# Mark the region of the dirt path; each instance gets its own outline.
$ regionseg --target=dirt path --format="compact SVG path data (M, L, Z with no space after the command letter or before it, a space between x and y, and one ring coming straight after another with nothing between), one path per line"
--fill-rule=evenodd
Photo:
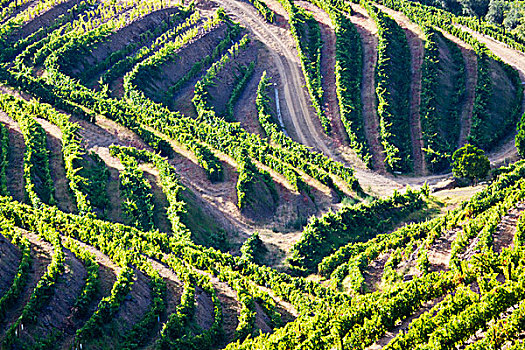
M466 144L467 138L470 132L473 109L478 76L477 63L477 56L471 46L454 36L445 31L441 31L444 37L456 44L461 51L465 62L465 77L466 75L465 98L464 105L462 111L460 123L460 132L458 146L460 147Z
M479 41L487 46L493 53L518 71L522 82L525 82L525 53L513 49L502 43L482 34L475 32L468 28L461 26L462 29L470 33ZM506 159L516 157L517 153L514 137L509 137L501 146L495 149L495 151L488 155L491 163L501 163ZM525 98L524 98L522 111L525 111Z
M355 163L355 158L350 157L346 153L331 147L331 143L322 133L320 125L312 108L307 116L299 113L294 103L298 103L306 114L309 109L308 97L304 87L304 80L294 43L287 29L287 24L283 24L284 28L266 23L252 6L235 0L226 0L220 3L228 12L233 12L232 17L250 29L256 37L269 47L271 55L278 70L284 91L282 106L288 106L282 110L290 109L290 116L299 141L308 146L313 146L331 158L340 161L344 158L346 163ZM363 188L377 195L389 195L396 189L402 189L407 184L418 187L428 180L432 183L436 177L427 177L421 178L384 176L363 168L355 167L355 175ZM281 5L274 0L267 0L267 5L277 12L280 17L288 18ZM375 86L371 83L372 95L371 101L375 104ZM300 123L301 116L306 118L306 122ZM373 64L370 72L372 77L374 73ZM366 75L363 81L369 81ZM379 157L385 157L378 151ZM377 126L371 128L377 131ZM285 112L283 117L288 118Z
M265 22L252 5L234 0L224 0L219 3L228 12L233 12L232 17L251 30L257 39L261 41L271 48L270 54L278 70L284 92L281 104L288 113L284 113L284 117L290 119L294 129L289 132L295 132L299 141L308 146L315 148L332 157L328 139L322 134L320 123L311 106L310 98L305 89L305 82L295 45L288 30ZM283 17L288 18L287 14L279 3L273 0L267 0L267 5Z
M379 133L379 122L377 113L375 83L375 67L377 63L377 54L378 40L377 33L378 29L374 21L363 7L356 4L352 4L353 15L349 17L360 35L363 49L363 65L362 80L361 97L363 105L363 117L366 137L372 154L373 167L381 173L386 174L384 149L380 142Z
M411 54L411 59L410 114L411 135L413 152L414 169L414 173L420 175L425 175L428 173L423 153L424 144L422 134L420 115L421 92L422 76L422 67L424 56L424 48L425 36L418 25L412 22L403 14L380 5L376 4L380 9L392 17L401 27L405 32Z
M232 17L251 30L255 36L269 47L271 55L278 70L284 91L284 100L281 104L289 109L290 117L298 138L300 142L308 146L313 146L331 158L341 161L343 157L345 161L355 163L343 152L339 153L331 144L327 137L323 135L319 122L313 111L309 106L309 98L304 88L304 79L295 47L286 24L282 27L266 23L258 14L253 6L236 0L225 0L220 3L228 12L233 12ZM408 184L414 187L419 187L427 181L431 184L439 181L443 176L407 177L396 177L389 175L384 176L366 169L355 167L355 175L362 187L373 194L382 196L391 194L396 189L400 190ZM279 16L287 18L287 14L279 3L274 0L266 0L267 5L277 12ZM375 110L375 88L372 82L370 96L369 110ZM365 25L367 15L365 18L366 10L360 9L361 15L356 15L353 19ZM363 77L363 82L370 82L369 78L375 74L373 63L367 75ZM377 118L375 118L376 126L364 126L370 130L377 130ZM377 29L368 29L368 36L372 37ZM380 159L384 159L383 153L377 149L376 153ZM366 24L364 28L371 28L370 24ZM377 138L371 138L375 141L379 145ZM296 103L301 106L298 111ZM284 118L288 117L284 112ZM352 5L357 9L360 7Z

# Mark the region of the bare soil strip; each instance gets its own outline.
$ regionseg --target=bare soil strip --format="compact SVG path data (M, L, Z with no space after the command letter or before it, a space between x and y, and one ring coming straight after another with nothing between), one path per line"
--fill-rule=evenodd
M112 321L121 336L126 336L127 332L138 322L142 319L151 306L152 300L151 290L149 286L149 277L140 271L139 270L135 270L134 282L131 290L127 298L121 305L119 310ZM107 334L111 339L115 339L113 332L111 328L111 333Z
M466 84L465 99L460 122L460 133L458 145L460 147L466 144L468 136L470 132L475 95L478 76L477 63L477 57L471 46L454 36L445 31L441 31L444 37L455 43L458 46L462 53L465 63Z
M95 248L76 240L72 240L75 242L81 247L95 256L95 260L99 265L99 286L98 291L85 314L81 316L71 314L68 317L69 327L65 330L61 348L64 349L68 349L72 346L76 330L82 327L91 315L97 310L98 304L102 298L110 294L112 288L121 269L118 265L117 265L107 256Z
M224 330L225 338L225 342L231 342L234 338L234 334L236 329L238 325L238 319L240 314L241 304L237 299L237 295L236 291L231 288L227 283L221 281L215 277L211 277L211 281L217 293L217 295L221 303L223 310L223 322L222 326Z
M363 105L363 115L366 138L372 154L373 167L381 173L386 174L384 149L380 142L379 129L379 122L377 112L377 107L375 85L375 69L377 62L377 50L378 44L377 27L374 21L363 7L356 4L351 4L353 13L349 18L355 26L360 35L363 49L363 70L362 75L361 98Z
M451 254L452 243L457 237L458 230L450 230L438 237L427 253L429 262L431 266L431 271L443 271L448 270Z
M388 253L383 253L376 259L370 263L366 269L364 274L365 280L366 285L370 292L374 292L381 288L380 286L385 264L390 256L390 252L386 252Z
M295 4L308 10L313 14L320 27L323 44L321 55L321 63L322 85L324 92L324 103L323 108L332 125L332 136L338 147L342 146L347 138L346 133L340 115L336 89L335 66L336 61L335 52L336 40L335 29L328 14L321 9L309 2L303 1L296 1Z
M427 171L422 148L424 148L421 125L420 113L422 74L421 68L423 63L424 55L424 47L425 37L419 26L408 19L404 14L376 4L381 10L392 16L405 32L412 57L411 64L411 78L410 115L411 135L413 151L414 173L421 175L427 175Z

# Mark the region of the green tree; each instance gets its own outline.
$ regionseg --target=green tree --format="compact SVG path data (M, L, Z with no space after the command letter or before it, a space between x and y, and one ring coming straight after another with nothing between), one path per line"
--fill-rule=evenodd
M505 12L509 9L510 5L508 1L504 0L491 0L488 8L488 12L485 19L495 24L502 24L505 17Z
M515 1L508 4L508 9L505 13L503 24L507 30L514 30L518 29L525 24L525 1Z
M486 177L490 169L490 163L484 151L470 144L467 144L456 151L452 156L453 164L453 173L456 178L467 178L472 182L477 181Z

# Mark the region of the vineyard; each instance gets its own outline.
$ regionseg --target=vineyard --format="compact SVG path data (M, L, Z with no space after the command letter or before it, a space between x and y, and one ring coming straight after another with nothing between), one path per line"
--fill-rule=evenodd
M0 349L340 349L525 349L525 160L525 41L516 17L523 2L487 9L485 16L434 0L0 0Z

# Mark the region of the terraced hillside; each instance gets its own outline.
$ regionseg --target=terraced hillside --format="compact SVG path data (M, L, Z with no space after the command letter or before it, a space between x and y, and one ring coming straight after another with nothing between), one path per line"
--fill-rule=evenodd
M515 144L515 129L523 129L525 60L525 43L513 33L501 32L485 22L406 0L247 0L42 0L0 0L0 349L523 349L524 252L525 168L519 135ZM486 151L494 170L483 184L447 190L440 182L451 175L451 155L468 142Z

